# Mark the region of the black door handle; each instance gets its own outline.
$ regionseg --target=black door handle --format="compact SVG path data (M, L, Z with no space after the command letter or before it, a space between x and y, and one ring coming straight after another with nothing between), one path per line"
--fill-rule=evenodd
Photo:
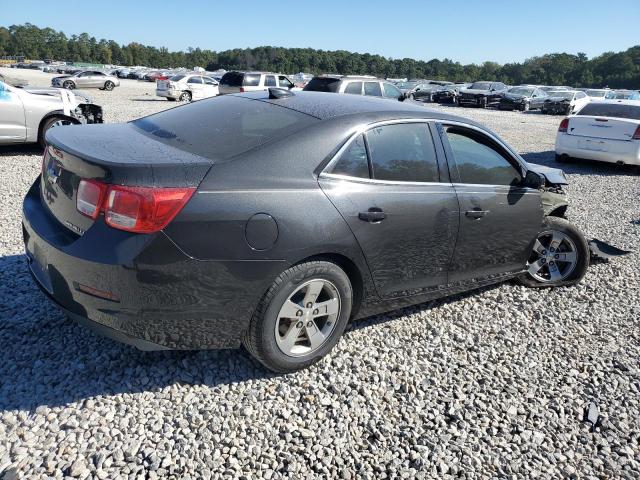
M487 210L482 210L478 208L468 211L466 211L465 214L466 216L471 218L478 219L485 216L486 215L491 211Z
M358 215L358 219L372 223L376 223L380 222L386 218L386 214L380 208L372 207L366 212L360 212Z

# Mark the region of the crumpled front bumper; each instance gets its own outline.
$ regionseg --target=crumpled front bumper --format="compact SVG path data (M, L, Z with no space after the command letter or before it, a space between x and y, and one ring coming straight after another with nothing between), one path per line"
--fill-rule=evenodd
M555 114L562 115L568 114L570 109L570 104L565 102L545 102L543 108L544 112L551 114Z

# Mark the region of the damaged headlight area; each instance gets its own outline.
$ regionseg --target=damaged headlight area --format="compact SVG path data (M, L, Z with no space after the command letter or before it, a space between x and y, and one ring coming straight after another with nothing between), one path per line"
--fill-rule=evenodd
M103 110L100 106L90 103L79 104L73 111L72 114L76 119L85 124L90 124L103 123Z

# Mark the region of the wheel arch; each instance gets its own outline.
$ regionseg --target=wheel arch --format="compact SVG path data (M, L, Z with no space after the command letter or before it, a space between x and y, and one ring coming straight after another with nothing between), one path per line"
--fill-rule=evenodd
M568 208L568 205L564 204L566 205L561 205L556 207L548 212L547 212L545 216L548 216L561 218L565 218L565 215Z
M75 118L65 114L63 110L56 110L51 112L50 112L43 116L39 123L38 128L38 138L40 138L43 132L42 131L44 125L49 119L54 118L59 118L64 120L68 120L75 124L81 123Z

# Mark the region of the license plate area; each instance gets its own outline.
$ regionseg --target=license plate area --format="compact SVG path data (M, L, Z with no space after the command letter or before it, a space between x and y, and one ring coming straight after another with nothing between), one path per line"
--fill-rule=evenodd
M33 247L33 252L27 252L27 257L31 271L38 282L49 294L53 294L53 290L48 270L48 264L43 250L35 243Z
M607 151L607 146L605 142L597 140L591 140L587 139L580 142L582 143L581 148L588 150L595 151L600 151L604 152Z

